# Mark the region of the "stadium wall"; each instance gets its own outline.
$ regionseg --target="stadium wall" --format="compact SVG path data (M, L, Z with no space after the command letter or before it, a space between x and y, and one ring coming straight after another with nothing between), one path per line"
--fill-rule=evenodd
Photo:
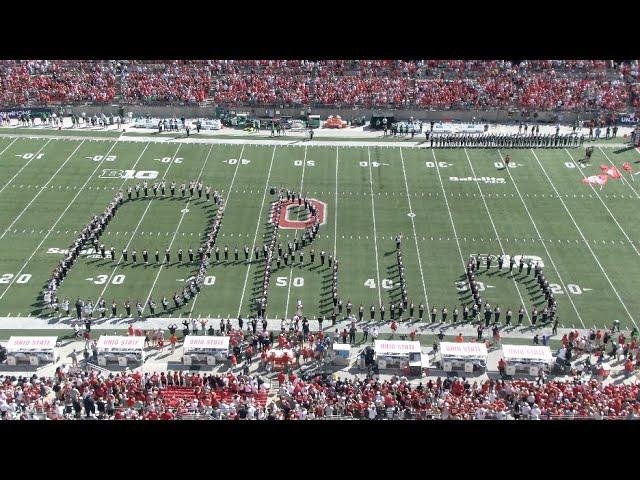
M368 120L372 114L392 112L397 120L407 120L411 117L425 121L439 121L484 122L497 123L517 121L564 122L574 122L578 114L571 112L543 112L535 114L524 114L520 112L510 112L506 110L464 110L434 111L422 109L376 109L326 108L311 108L312 114L320 115L323 120L330 115L340 115L344 120L348 120L363 116ZM215 105L202 107L196 106L116 105L105 106L90 105L70 106L64 107L66 113L93 115L103 113L116 115L121 107L127 112L132 112L134 117L149 115L155 118L185 117L189 118L214 117L217 109ZM228 109L243 112L248 112L252 115L259 117L267 116L267 108L237 107ZM307 108L277 108L281 115L291 116L295 118L307 113ZM580 119L591 118L589 112L581 112Z

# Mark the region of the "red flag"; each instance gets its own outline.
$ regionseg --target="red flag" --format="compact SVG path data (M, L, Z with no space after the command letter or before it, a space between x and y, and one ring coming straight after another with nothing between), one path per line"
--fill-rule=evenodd
M607 175L615 179L619 179L621 176L620 172L618 171L617 167L616 167L612 165L611 166L605 165L601 165L601 170L605 176L606 175Z
M627 172L631 174L632 172L632 167L630 163L629 162L625 162L622 166L622 169Z
M602 174L598 175L594 175L587 177L582 180L583 183L589 185L600 185L601 187L605 185L608 179L608 175L606 174Z

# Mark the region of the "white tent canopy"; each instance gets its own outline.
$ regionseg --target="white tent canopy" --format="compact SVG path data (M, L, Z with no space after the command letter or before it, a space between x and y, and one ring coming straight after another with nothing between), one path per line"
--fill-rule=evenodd
M205 336L187 335L184 341L183 347L185 352L195 350L228 350L229 346L230 337L226 336Z
M374 343L374 350L377 355L394 355L407 354L417 352L421 352L420 342L416 341L403 341L381 340L376 340Z
M97 348L100 353L101 351L108 352L125 352L144 351L144 345L145 337L141 336L101 336L97 343Z
M24 337L12 336L6 344L7 354L16 353L25 353L37 351L37 352L48 351L53 351L56 345L57 337L44 337L40 336Z
M485 359L488 355L487 349L485 343L467 342L460 343L446 342L440 342L440 352L443 357L466 359Z
M550 347L546 346L526 345L502 345L502 351L504 360L508 362L522 360L543 362L546 363L551 363L553 358Z

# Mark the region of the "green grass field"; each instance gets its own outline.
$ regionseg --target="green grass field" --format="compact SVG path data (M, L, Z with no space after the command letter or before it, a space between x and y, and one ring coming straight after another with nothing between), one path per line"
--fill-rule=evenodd
M261 245L268 226L271 187L285 186L328 204L326 220L314 244L316 264L309 264L310 245L306 247L304 266L283 267L272 274L269 290L268 318L292 316L299 298L308 317L332 312L329 266L319 267L319 251L324 250L340 259L339 290L342 300L364 305L367 319L370 305L388 304L398 296L394 235L402 231L409 301L450 309L470 299L457 283L471 254L504 254L540 257L558 298L560 323L567 327L607 326L616 318L627 328L634 326L640 303L635 293L640 289L640 226L637 208L640 195L637 178L627 174L596 190L581 183L582 177L600 173L600 165L614 163L619 169L628 160L637 170L640 154L634 149L596 148L588 166L577 165L585 150L433 150L428 148L332 146L223 145L105 140L0 137L0 317L49 315L42 302L42 289L62 254L92 215L101 213L117 191L137 182L122 175L149 175L178 183L199 177L224 194L227 206L217 245L240 249L240 261L211 263L201 294L181 308L168 312L167 317L247 315L252 312L262 276L263 259L247 264L241 249ZM117 250L116 262L81 256L61 286L57 296L94 300L103 295L109 307L114 299L121 307L125 299L144 302L150 294L159 307L163 294L169 298L197 268L195 263L178 265L176 249L197 251L209 216L216 208L198 199L162 198L126 202L104 232L100 242ZM522 302L529 313L533 304L544 301L532 277L498 271L495 261L490 271L479 274L485 300L516 311ZM120 251L126 246L139 252L139 265L121 262ZM152 253L172 248L171 265L156 265ZM284 246L297 232L283 228L279 236ZM511 168L503 169L500 160L508 152L514 161ZM150 265L140 264L142 249L150 251Z

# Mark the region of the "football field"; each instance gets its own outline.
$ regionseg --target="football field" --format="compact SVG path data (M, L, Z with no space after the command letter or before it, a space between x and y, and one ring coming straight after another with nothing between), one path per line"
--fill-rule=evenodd
M43 302L43 289L64 252L93 215L100 215L117 192L139 182L167 182L167 194L124 201L99 241L116 252L115 262L86 248L58 289L59 300L68 297L73 305L77 297L95 302L103 296L109 312L113 300L123 315L123 300L145 303L151 297L157 305L156 315L169 318L186 317L234 318L255 313L255 303L262 284L264 264L262 246L270 232L271 188L285 187L326 204L318 238L304 248L304 263L274 266L269 286L267 317L292 317L300 300L309 319L332 314L331 268L320 265L320 252L339 258L338 291L345 304L363 305L367 320L371 305L388 307L400 298L394 236L401 233L409 301L433 309L452 308L472 301L464 280L465 265L474 255L506 255L541 261L559 305L558 314L561 326L583 328L610 326L615 318L628 330L638 323L640 279L640 177L623 171L625 161L638 171L640 154L636 149L596 148L589 164L583 166L584 149L436 149L393 145L363 146L346 142L344 146L293 144L194 143L174 141L132 141L125 138L40 138L15 135L0 137L0 318L48 316L52 313ZM190 264L187 249L197 252L216 206L202 198L169 194L169 184L198 179L221 193L227 203L217 243L221 261L212 258L200 293L178 309L170 299L197 270L197 253ZM503 311L526 306L525 326L534 303L541 312L546 301L533 277L506 267L499 271L495 257L489 270L483 266L478 277L482 298ZM615 165L623 175L618 179L611 178L602 188L583 184L583 178L601 173L601 165ZM302 234L302 230L280 228L279 240L283 246ZM122 260L121 250L138 251L138 263ZM159 303L166 295L171 309L164 313ZM142 262L142 249L150 251L149 264ZM251 250L251 262L244 261L244 246ZM505 169L502 157L510 155L513 163ZM175 254L180 247L185 254L181 265ZM253 247L260 247L260 259L253 260ZM171 249L171 262L164 262L164 250ZM224 245L229 247L229 260L223 258ZM315 249L315 263L310 263L310 249ZM155 263L155 250L159 250L161 263ZM295 208L287 213L295 220Z

